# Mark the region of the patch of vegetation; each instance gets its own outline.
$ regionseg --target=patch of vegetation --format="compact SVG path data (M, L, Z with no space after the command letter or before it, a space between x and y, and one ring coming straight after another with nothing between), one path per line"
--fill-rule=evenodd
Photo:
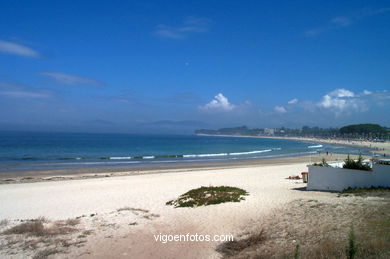
M360 200L357 205L354 199L344 201L341 211L339 205L335 207L331 204L324 203L321 208L311 208L307 201L295 201L275 215L268 218L263 218L259 224L260 230L251 231L244 239L236 238L234 242L225 242L217 247L217 251L225 258L298 258L302 259L323 258L349 258L359 259L390 258L390 191L381 203ZM256 228L256 225L250 225L250 229ZM262 237L260 241L258 235ZM259 240L258 242L249 240Z
M300 246L298 245L300 244L296 245L296 247L294 255L294 259L301 259Z
M351 225L351 229L349 235L349 241L346 253L347 253L347 258L350 259L354 259L356 255L357 250L356 237L353 225Z
M349 154L344 162L343 168L348 169L362 170L367 171L372 171L372 168L367 164L363 163L363 158L360 154L357 161L354 160L350 158Z
M390 165L390 161L382 160L376 160L374 161L376 164L389 165Z
M243 239L230 241L223 243L218 246L217 247L216 251L220 253L226 257L227 256L233 256L250 247L262 244L266 239L266 236L264 230L261 230L260 232L253 234Z
M47 236L64 235L76 231L74 226L80 223L78 219L69 219L65 221L57 221L52 224L45 224L47 221L44 217L33 220L30 220L26 222L21 223L10 228L2 232L2 234L7 235L12 235L16 234L16 235L39 236Z
M326 162L325 158L322 158L322 161L318 163L313 163L313 166L319 166L326 167L330 167L330 165Z
M203 186L202 187L195 189L189 191L180 196L177 200L172 200L167 202L166 205L173 205L175 208L180 207L193 207L204 206L223 203L228 202L239 202L246 199L242 196L246 196L249 193L242 189L234 187L224 186L217 186L215 187L211 186L207 187Z
M33 259L43 259L47 258L51 255L52 255L62 252L57 249L52 248L48 248L50 249L46 249L38 252L33 256Z
M375 192L390 192L390 187L372 187L368 188L350 188L343 190L342 194L365 194Z
M8 219L4 219L0 221L0 227L7 226L9 224L9 220Z
M139 212L148 213L149 211L145 209L137 208L127 207L123 207L118 209L117 208L117 212L126 211L132 211Z

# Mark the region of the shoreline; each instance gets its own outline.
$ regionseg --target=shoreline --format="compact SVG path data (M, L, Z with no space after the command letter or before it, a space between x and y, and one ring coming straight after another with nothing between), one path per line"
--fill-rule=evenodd
M296 156L273 158L228 161L210 162L175 163L171 164L162 164L135 166L117 166L92 168L70 169L46 170L14 171L0 172L0 184L28 183L41 182L56 181L75 180L97 178L124 176L134 176L141 175L173 173L184 172L189 172L201 170L213 170L234 169L250 167L255 167L274 166L296 164L320 162L324 158L328 161L343 161L347 156L347 154L337 154L335 153L327 155L324 153L319 154ZM352 158L356 158L356 155L351 155Z
M197 134L197 136L203 136L226 137L250 138L280 139L312 142L327 144L331 144L358 147L370 148L375 149L373 152L378 154L382 154L384 153L388 156L390 156L390 142L378 142L363 140L334 139L321 138L311 137L304 137L272 136L260 136L238 135L221 135L201 134Z

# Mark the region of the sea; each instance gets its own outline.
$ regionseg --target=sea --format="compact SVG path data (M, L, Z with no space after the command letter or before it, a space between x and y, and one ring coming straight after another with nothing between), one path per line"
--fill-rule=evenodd
M182 135L150 135L116 134L79 133L7 132L0 132L0 171L17 171L63 169L116 166L137 166L168 163L185 163L240 160L261 159L307 155L321 153L369 154L369 150L355 147L338 145L323 144L312 142L280 139L233 137Z

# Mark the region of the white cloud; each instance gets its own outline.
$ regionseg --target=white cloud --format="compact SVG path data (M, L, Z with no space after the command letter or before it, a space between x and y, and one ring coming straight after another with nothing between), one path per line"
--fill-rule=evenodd
M289 101L288 100L288 104L294 104L298 103L298 99L296 98L293 99Z
M233 110L236 106L230 103L229 102L228 98L227 98L221 93L220 93L216 95L213 100L212 100L208 103L204 105L199 107L200 109L205 110L216 110L229 111Z
M39 88L35 88L21 85L5 83L0 82L0 96L11 98L25 98L29 99L34 98L49 98L53 97L54 93L54 91L49 89Z
M62 85L83 86L104 86L104 84L103 83L91 78L84 77L73 75L56 72L42 72L41 75L43 75L47 76L58 84Z
M199 33L203 33L208 31L209 30L210 20L206 18L196 17L187 17L180 26L171 26L163 24L158 25L154 33L159 36L161 37L173 39L183 39L188 37L192 34Z
M274 108L275 112L280 113L285 113L288 111L282 106L275 106Z
M325 95L324 95L321 101L317 103L317 107L328 110L332 112L337 116L342 115L349 115L355 112L356 113L367 112L370 110L378 109L380 107L384 107L389 104L390 96L389 92L385 91L371 91L365 90L360 94L356 94L351 91L344 89L337 89Z
M360 108L363 108L363 103L361 103L358 97L351 91L344 89L337 89L323 96L322 101L318 103L319 106L326 109L330 109L334 111L338 114L345 112L349 112L353 110L358 110L360 105Z
M28 47L15 43L7 41L0 40L0 52L8 54L26 57L33 58L37 58L41 55L38 52Z
M356 95L351 91L347 90L343 88L339 89L337 89L329 93L330 96L339 98L346 97L353 97Z

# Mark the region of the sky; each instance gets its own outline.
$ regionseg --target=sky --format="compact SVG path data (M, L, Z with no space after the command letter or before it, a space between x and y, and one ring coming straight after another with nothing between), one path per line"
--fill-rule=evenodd
M232 1L228 0L188 1L114 1L2 0L0 4L0 130L28 130L51 131L143 133L191 133L195 129L228 127L246 125L250 127L287 127L296 128L304 126L338 127L354 123L376 123L390 127L390 1Z

